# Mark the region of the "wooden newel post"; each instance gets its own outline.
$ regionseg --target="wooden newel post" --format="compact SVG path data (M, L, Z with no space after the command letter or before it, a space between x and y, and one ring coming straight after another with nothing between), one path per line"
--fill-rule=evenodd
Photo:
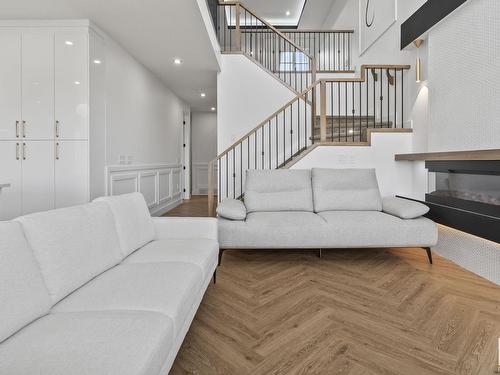
M214 162L213 160L209 162L208 167L208 215L211 216L215 216L214 193Z
M326 83L323 79L320 84L320 142L326 142L327 117L326 116Z
M235 34L236 50L241 52L241 30L240 26L241 12L241 7L239 2L235 6L235 14L236 12L235 18L236 16Z

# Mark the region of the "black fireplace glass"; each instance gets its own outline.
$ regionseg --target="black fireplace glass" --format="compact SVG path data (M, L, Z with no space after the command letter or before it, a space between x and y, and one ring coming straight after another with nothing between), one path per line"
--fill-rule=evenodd
M436 172L436 178L435 191L431 192L431 195L443 198L451 198L464 200L493 205L500 206L500 175L474 174L457 173L451 172L447 173L441 172Z

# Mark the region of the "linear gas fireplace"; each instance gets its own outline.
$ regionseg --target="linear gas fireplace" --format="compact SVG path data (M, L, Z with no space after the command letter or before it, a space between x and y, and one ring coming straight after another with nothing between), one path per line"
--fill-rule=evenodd
M494 160L466 160L462 161L426 161L426 167L433 176L430 180L429 192L426 196L426 202L431 208L429 216L437 222L500 243L500 161Z

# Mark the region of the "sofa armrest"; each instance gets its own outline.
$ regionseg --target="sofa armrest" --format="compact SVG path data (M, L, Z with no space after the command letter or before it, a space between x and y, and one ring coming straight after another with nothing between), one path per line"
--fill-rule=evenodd
M231 199L226 199L219 203L217 208L217 212L218 216L226 219L238 221L242 221L246 219L247 213L246 208L244 204L241 200Z
M406 199L395 197L385 197L382 202L383 212L398 217L402 219L414 219L420 217L424 215L429 211L429 207L421 203L413 201Z
M187 239L200 238L218 241L218 231L217 220L214 218L188 217L154 217L153 221L155 228L157 239Z

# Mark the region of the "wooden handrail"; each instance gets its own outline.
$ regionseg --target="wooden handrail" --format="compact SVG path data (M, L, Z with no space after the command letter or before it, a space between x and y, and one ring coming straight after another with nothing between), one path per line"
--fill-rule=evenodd
M299 46L290 39L284 34L275 27L260 17L252 10L242 3L238 1L219 1L219 6L234 6L239 5L243 9L244 9L262 23L272 30L289 43L296 48L314 62L314 58L307 53L303 48Z

